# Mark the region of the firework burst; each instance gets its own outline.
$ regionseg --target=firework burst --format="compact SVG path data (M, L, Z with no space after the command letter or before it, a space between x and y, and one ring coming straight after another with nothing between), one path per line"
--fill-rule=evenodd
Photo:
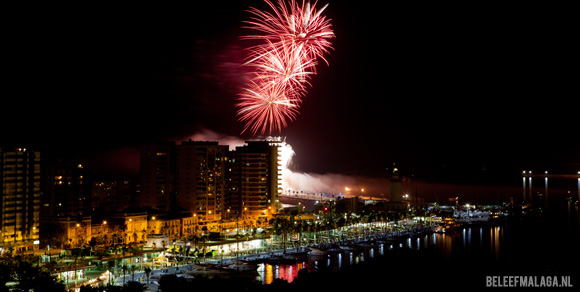
M299 105L309 83L310 76L316 73L315 66L319 58L328 63L323 55L331 48L330 38L334 37L329 20L321 15L328 5L319 10L315 10L316 2L313 6L303 1L301 6L294 0L290 0L288 5L284 0L279 0L277 6L268 0L264 1L273 9L273 13L262 11L251 7L249 11L253 15L247 23L249 28L260 32L260 34L245 36L241 39L256 40L263 42L249 48L249 57L245 65L253 66L255 70L252 76L252 80L244 91L240 95L237 103L239 120L246 123L243 131L250 130L255 134L259 131L262 135L268 130L270 135L273 130L281 131L282 127L287 127L287 120L294 120L298 112Z
M291 121L295 119L298 111L300 100L292 96L293 92L286 90L282 84L277 84L265 87L262 85L251 82L249 86L240 94L239 101L237 105L238 109L239 121L247 123L242 131L251 130L254 134L258 132L265 133L267 129L270 134L274 130L281 131L282 127L287 127L287 120Z
M283 0L278 0L278 8L272 2L265 0L275 13L273 14L253 8L249 10L254 16L250 21L246 21L248 28L261 32L263 34L246 36L242 39L264 40L266 44L257 45L251 48L252 53L248 64L262 57L266 52L284 47L290 47L294 50L304 51L306 57L315 59L320 58L326 61L323 56L331 46L330 39L334 37L334 33L331 29L330 20L325 18L321 13L327 8L327 3L321 10L315 10L316 3L312 6L308 3L303 2L301 6L297 4L295 0L291 0L288 8Z
M289 47L282 47L279 49L271 50L261 58L250 64L256 68L254 76L254 80L266 86L273 86L278 84L282 84L296 92L299 95L306 91L306 85L310 85L308 80L311 74L314 74L314 69L316 64L315 60L302 56L303 52L299 50L293 50Z

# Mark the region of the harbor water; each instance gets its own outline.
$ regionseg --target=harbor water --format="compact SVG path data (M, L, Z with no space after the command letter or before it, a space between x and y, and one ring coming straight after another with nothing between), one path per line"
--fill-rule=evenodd
M260 264L258 280L265 284L269 284L276 279L282 279L291 282L297 277L300 270L315 271L338 271L351 268L356 270L358 264L374 259L379 262L378 269L392 265L398 266L412 274L409 279L414 277L427 278L433 281L467 283L473 287L484 287L486 276L507 275L531 275L550 276L555 275L570 276L573 283L580 285L580 273L578 268L580 256L579 224L577 216L569 216L559 212L565 216L548 217L544 216L522 219L509 220L493 226L465 226L443 233L434 233L402 239L398 241L357 245L355 250L345 250L321 256L311 256L295 264L283 265ZM396 277L393 273L384 275Z
M365 260L387 255L389 251L405 249L416 251L429 250L448 258L465 253L487 253L489 257L499 259L501 252L504 234L503 226L495 226L491 227L465 227L446 233L434 233L406 239L390 242L358 245L354 250L345 250L320 256L310 256L305 260L295 264L279 265L273 265L266 263L260 264L258 269L260 281L268 285L275 279L281 279L291 282L297 277L299 270L306 269L310 271L323 270L335 271L364 262Z

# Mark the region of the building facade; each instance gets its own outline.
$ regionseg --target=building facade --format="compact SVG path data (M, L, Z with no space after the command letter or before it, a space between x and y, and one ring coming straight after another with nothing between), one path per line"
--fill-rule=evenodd
M94 235L91 223L91 216L76 216L72 217L64 216L53 216L51 217L44 217L41 222L42 235L41 240L41 248L43 249L48 247L53 248L79 248L89 242Z
M176 201L178 206L196 214L199 223L204 224L221 220L224 209L223 201L225 196L226 184L225 175L228 150L228 146L222 145L218 145L218 142L202 142L189 140L177 146L176 157L177 173L176 171L177 182Z
M282 174L281 155L282 147L284 142L279 140L272 140L268 141L248 141L246 146L236 147L235 151L230 154L232 160L228 169L230 171L228 180L230 184L228 190L228 204L227 209L230 210L230 216L240 217L244 220L256 221L257 220L266 220L276 213L280 206L279 197L282 191Z
M41 162L41 188L42 192L41 207L41 216L54 216L58 217L75 216L81 216L89 211L90 197L85 190L84 179L84 164L61 157L49 157L44 155Z
M96 181L92 183L91 196L91 211L101 211L108 212L119 211L131 207L131 203L135 189L134 184L129 180L124 180L106 181Z
M40 204L41 200L40 177L40 153L23 148L17 148L13 150L0 149L0 185L2 192L0 200L0 247L3 251L7 250L19 252L23 252L33 250L38 250L39 236Z
M163 142L148 145L141 147L140 156L140 197L137 201L139 207L149 207L165 211L169 210L175 202L176 175L175 162L175 157L176 146L174 142Z

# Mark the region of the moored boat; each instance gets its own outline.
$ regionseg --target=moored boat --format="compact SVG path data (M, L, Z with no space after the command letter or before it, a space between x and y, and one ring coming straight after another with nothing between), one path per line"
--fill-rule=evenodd
M347 251L354 251L358 249L359 248L355 245L349 244L347 245L341 245L338 247L342 250Z
M235 263L231 264L226 267L229 271L230 270L238 272L254 272L257 270L258 266L255 264L248 263L246 262L238 261Z
M328 254L329 253L325 250L317 249L318 248L309 247L310 251L308 253L309 256L323 256Z
M298 260L295 256L286 254L288 255L273 255L269 257L266 261L266 263L273 265L291 264L295 264Z

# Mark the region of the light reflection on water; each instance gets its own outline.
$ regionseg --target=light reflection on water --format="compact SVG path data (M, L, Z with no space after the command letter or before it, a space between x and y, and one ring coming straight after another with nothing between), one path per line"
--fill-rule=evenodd
M435 233L412 238L405 239L401 242L389 243L380 243L370 246L365 246L353 251L343 251L339 253L331 254L323 256L309 257L305 261L290 265L272 265L264 263L259 265L258 271L259 273L258 280L265 284L270 284L275 279L283 279L291 282L298 276L298 271L305 268L310 271L319 269L338 270L366 261L365 259L373 258L377 255L384 255L385 251L400 248L407 248L417 250L433 250L445 257L450 257L472 252L481 253L487 253L495 259L499 259L503 237L503 231L500 225L495 227L467 227L459 229L455 231L441 234Z

